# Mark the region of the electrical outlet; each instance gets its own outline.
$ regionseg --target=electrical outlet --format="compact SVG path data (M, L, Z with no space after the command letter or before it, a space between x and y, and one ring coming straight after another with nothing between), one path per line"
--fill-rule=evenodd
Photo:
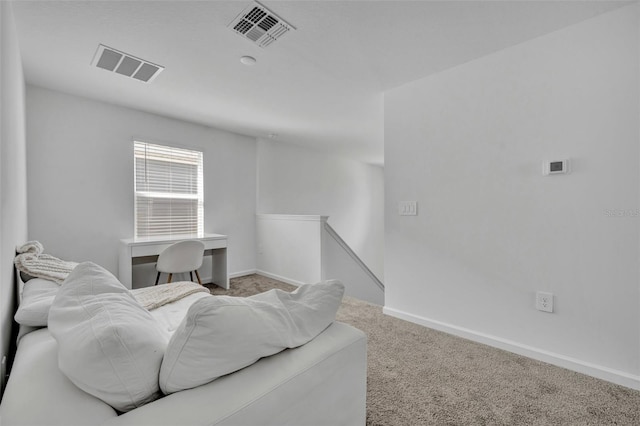
M6 384L7 376L6 367L7 369L7 358L5 354L2 358L0 365L0 395L4 394L4 389Z
M554 297L552 293L544 292L536 292L536 309L540 311L553 313L553 299Z

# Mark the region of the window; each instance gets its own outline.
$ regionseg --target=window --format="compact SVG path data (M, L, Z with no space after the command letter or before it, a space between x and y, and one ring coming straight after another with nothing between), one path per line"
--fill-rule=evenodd
M134 141L134 158L135 178L134 182L135 198L135 237L145 237L176 234L203 234L203 152Z

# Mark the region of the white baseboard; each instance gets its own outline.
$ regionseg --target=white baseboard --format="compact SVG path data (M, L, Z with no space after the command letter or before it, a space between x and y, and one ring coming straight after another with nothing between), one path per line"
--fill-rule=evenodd
M260 270L256 270L255 274L256 273L259 275L265 276L265 277L281 281L290 284L297 286L300 286L304 284L304 282L299 281L291 279L275 274Z
M258 273L256 269L250 269L252 270L248 270L231 273L229 274L229 278L235 278L250 275Z
M254 269L251 270L241 271L229 274L229 279L254 274L258 272ZM204 284L211 284L212 282L212 277L210 276L202 276L201 279Z
M509 340L434 320L418 316L384 306L382 313L430 328L491 346L541 361L604 380L636 390L640 390L640 376L634 375L574 358L533 347Z

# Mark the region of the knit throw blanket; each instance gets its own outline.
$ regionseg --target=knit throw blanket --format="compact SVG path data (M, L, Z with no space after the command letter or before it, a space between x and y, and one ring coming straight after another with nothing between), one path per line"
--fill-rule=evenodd
M61 284L69 274L78 264L75 262L65 261L44 253L42 244L37 241L29 241L17 249L17 254L14 260L14 264L18 270L34 277L43 278Z
M210 293L208 289L202 285L191 282L183 281L143 288L131 290L131 292L139 303L148 310L152 310L164 305L181 299L195 293L201 292Z

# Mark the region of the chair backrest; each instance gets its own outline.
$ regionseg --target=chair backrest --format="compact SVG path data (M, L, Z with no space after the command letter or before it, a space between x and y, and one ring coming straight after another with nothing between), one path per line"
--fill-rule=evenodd
M198 269L202 265L205 245L200 241L194 240L188 240L175 243L168 247L163 251L159 255L156 268L159 272L170 273L180 273L193 271Z

